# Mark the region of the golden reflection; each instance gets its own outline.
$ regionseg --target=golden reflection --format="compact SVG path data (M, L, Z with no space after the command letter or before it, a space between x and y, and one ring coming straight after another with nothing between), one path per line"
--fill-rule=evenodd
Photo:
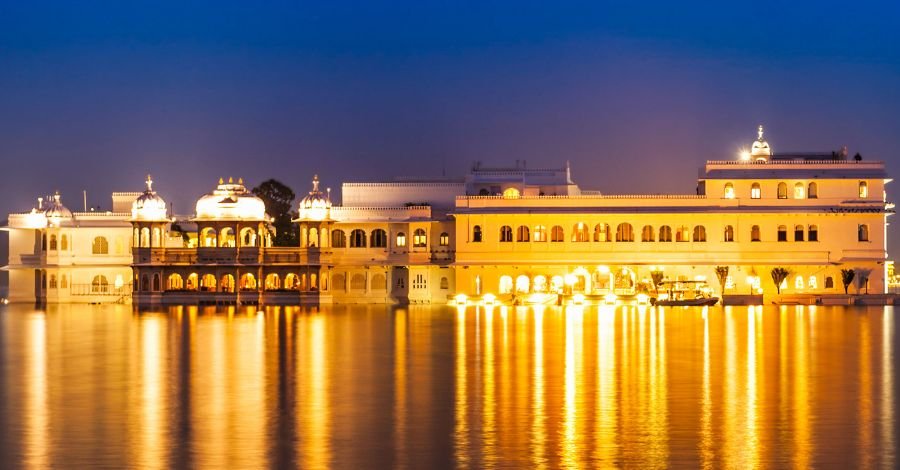
M786 378L794 385L793 398L793 413L794 419L792 425L793 431L794 447L793 460L796 468L809 468L811 455L810 402L812 398L809 380L810 366L809 337L810 337L809 326L802 312L793 315L793 332L790 336L794 338L794 350L792 355L794 359L794 366L791 374ZM786 309L782 307L780 313L784 316L788 316Z
M455 401L454 412L455 416L454 429L454 453L457 466L461 468L468 468L470 461L469 456L470 452L469 445L469 428L468 379L468 362L466 322L467 318L465 305L457 308L455 327L455 342L454 373L455 392L454 397Z
M577 428L579 420L578 395L581 388L583 369L582 363L583 355L582 337L583 333L583 306L569 306L564 309L566 322L565 335L565 399L564 403L565 411L563 426L563 436L562 463L566 468L575 468L579 466L579 456L581 452L581 435Z
M872 323L867 315L861 323L859 329L859 341L860 349L858 357L859 385L858 402L857 406L859 414L860 432L859 436L860 446L859 452L860 458L868 467L871 463L867 460L873 451L874 414L873 409L874 402L873 397L872 360L872 344L871 333Z
M709 307L704 307L702 312L703 326L703 361L702 380L701 403L701 425L700 442L701 464L702 468L707 469L714 468L714 457L712 427L712 400L711 395L710 372L711 365L710 362ZM724 314L726 315L730 314L730 307L726 307Z
M406 438L408 433L406 428L408 403L407 396L408 389L407 376L407 366L406 362L408 351L408 311L404 309L399 309L394 312L394 408L394 426L395 458L399 467L407 466L406 457L408 453Z
M142 468L166 468L168 464L166 457L166 446L164 439L167 433L166 410L168 396L163 387L163 382L168 373L165 343L164 317L153 315L142 317L139 325L140 331L140 353L141 365L139 383L141 384L139 425L129 431L139 436L135 443L136 458Z
M894 434L894 426L895 422L893 394L894 380L894 325L893 318L894 312L892 307L883 307L881 331L882 336L881 353L881 427L880 431L882 440L881 449L895 449ZM882 463L885 468L896 468L896 454L892 452L883 452L884 461Z
M543 338L544 326L544 306L538 305L533 307L534 311L533 336L533 358L534 370L532 382L532 422L530 436L530 451L532 458L532 464L534 468L541 469L547 468L548 464L545 453L547 437L546 424L547 419L545 406L544 371L544 342Z
M594 460L604 466L612 466L617 458L618 415L617 396L616 351L616 318L614 306L601 306L598 313L597 326L597 413L595 417L595 427L596 443Z
M46 315L42 313L34 313L27 316L26 330L28 335L25 375L26 392L24 396L25 400L25 431L24 435L25 465L30 468L41 469L50 467L48 444L49 421L48 404L47 369Z
M326 327L328 319L320 314L310 313L297 319L297 334L299 346L297 349L298 387L297 395L298 399L297 420L300 439L298 463L304 468L329 468L332 460L330 438L329 361L326 339Z
M484 353L480 358L480 365L482 363L484 392L483 396L482 417L483 428L482 435L482 449L485 466L495 466L497 462L497 450L498 440L496 423L497 411L497 401L495 375L494 327L494 306L488 304L485 308L484 317Z

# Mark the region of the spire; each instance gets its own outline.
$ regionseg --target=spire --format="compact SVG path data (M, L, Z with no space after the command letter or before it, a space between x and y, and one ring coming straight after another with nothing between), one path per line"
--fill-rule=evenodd
M762 142L763 141L764 129L762 124L761 123L758 127L758 140Z
M319 181L317 173L314 177L312 182L313 186L313 192L317 192L319 191L318 186L319 188Z
M146 180L147 190L148 192L152 192L152 187L153 181L150 174L148 174Z
M58 190L56 190L54 195L54 199L56 203L59 203L60 201L60 194Z

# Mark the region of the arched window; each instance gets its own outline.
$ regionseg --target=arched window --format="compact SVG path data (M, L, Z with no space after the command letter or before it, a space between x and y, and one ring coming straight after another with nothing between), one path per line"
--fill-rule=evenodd
M504 190L502 194L503 198L512 199L521 197L520 196L520 192L518 189L514 188L508 188Z
M513 241L513 232L511 226L503 225L500 229L499 241L504 243Z
M787 199L787 187L786 183L782 182L779 182L777 186L777 198L780 199Z
M212 227L206 227L201 230L200 235L200 245L203 247L217 247L217 231ZM149 229L143 228L141 235L141 247L145 247L149 246Z
M595 225L593 237L594 242L607 242L612 240L610 232L610 228L608 224L602 223Z
M199 283L199 277L197 273L192 273L188 275L185 285L185 289L190 290L197 290Z
M161 289L161 281L159 273L154 273L153 276L153 291L160 291Z
M536 225L534 231L534 242L548 242L547 230L546 226L540 225Z
M222 228L219 234L219 240L218 247L235 247L235 235L234 230L230 227ZM154 234L154 241L156 238L156 234ZM158 246L155 242L153 246Z
M758 242L761 240L760 237L760 227L757 225L753 225L751 228L751 242Z
M805 196L805 188L803 184L804 183L797 182L794 187L794 198L797 199L803 199Z
M634 237L633 228L631 224L627 223L618 224L616 232L616 242L634 242Z
M733 242L734 240L734 229L732 225L726 225L724 229L724 241L727 242Z
M651 242L655 241L654 232L654 228L650 225L645 225L642 229L642 236L641 238L642 242Z
M814 276L810 276L809 279L808 284L808 288L811 289L818 289L817 280L818 279Z
M425 230L421 228L419 228L414 231L413 240L413 247L426 247L427 243L427 238Z
M366 279L364 275L360 273L356 273L351 276L350 281L350 290L364 291L366 288Z
M448 290L449 288L449 282L447 277L441 277L439 286L441 290Z
M446 232L442 232L439 237L439 245L443 247L449 246L449 234Z
M482 231L480 226L476 224L473 228L473 234L472 241L475 242L482 242Z
M235 290L235 281L234 276L230 274L226 274L221 277L220 282L220 291L229 293L233 293Z
M167 290L179 290L183 289L184 285L183 279L181 275L177 273L173 273L168 276L167 283Z
M344 275L340 273L336 273L332 275L332 283L334 290L342 292L346 290L346 284L345 286L346 279Z
M387 248L387 235L385 230L381 229L376 229L371 232L370 239L370 246L373 248Z
M706 242L706 231L704 226L698 225L693 228L693 236L692 238L694 242Z
M811 181L808 185L807 193L807 197L811 199L816 199L818 196L817 187L817 183Z
M532 290L536 293L543 293L547 291L547 280L546 276L542 275L538 275L534 277Z
M818 232L817 225L810 225L808 228L808 235L807 240L811 242L817 242L818 240Z
M283 285L284 289L296 289L299 287L300 277L293 273L289 273L285 276Z
M307 247L314 248L319 246L319 231L315 228L310 228L308 231L307 243Z
M858 241L863 242L869 242L869 230L868 225L864 224L858 224Z
M384 291L387 289L386 276L382 274L377 273L372 276L370 283L371 290L376 291ZM441 278L445 280L447 278Z
M161 231L159 227L154 227L152 231L152 244L153 246L158 247L162 246L161 237Z
M405 233L401 232L399 232L396 236L396 247L406 247L407 243L406 237Z
M266 290L277 290L281 288L280 278L277 273L269 273L265 278L265 282L264 286Z
M552 227L551 232L551 242L564 242L564 231L562 227L558 225Z
M754 182L751 186L751 198L754 199L760 199L761 197L761 188L759 183Z
M216 277L212 274L206 274L201 278L200 285L200 291L217 291L217 281Z
M831 276L827 276L825 279L825 289L833 289L834 287L834 282L832 277Z
M777 241L780 242L784 242L788 241L787 238L787 227L783 225L779 225L777 229Z
M803 276L797 275L799 276L796 276L794 285L795 289L804 289L805 285Z
M256 233L252 227L245 227L240 230L240 242L241 246L246 247L253 247L257 246L257 237Z
M109 284L107 278L103 275L97 275L93 277L91 285L91 292L96 294L108 292L108 288Z
M672 242L672 232L671 227L666 225L662 225L659 230L659 242Z
M499 280L499 285L498 294L511 294L513 289L513 282L512 277L507 275L502 275Z
M346 248L346 235L344 231L339 229L334 229L336 230L332 230L331 237L331 246L334 248Z
M530 242L530 236L529 227L522 225L517 228L516 239L517 242Z
M256 278L252 273L246 273L240 276L240 290L257 290L258 286Z
M68 250L68 239L67 235L63 234L61 237L61 243L60 248L63 252Z
M366 248L366 234L364 230L360 229L353 229L350 234L350 248Z
M804 226L800 225L796 225L794 229L794 241L800 241L800 242L804 241Z
M93 238L92 249L92 254L108 254L108 242L106 238L101 236Z
M724 189L724 198L729 199L734 199L735 197L735 193L733 183L729 182L725 184Z
M677 230L675 236L675 242L688 242L690 238L690 232L688 226L680 226Z
M868 197L868 193L867 182L865 181L860 181L858 185L858 192L859 198L864 199Z
M515 281L515 292L518 294L525 294L529 293L530 289L530 278L526 275L518 275Z
M49 278L49 288L57 288L57 278L55 274L51 274Z
M572 242L587 242L590 240L589 236L588 225L582 222L579 222L573 226L572 238Z
M57 242L57 237L55 234L50 236L49 243L49 249L52 250L56 250L58 249Z

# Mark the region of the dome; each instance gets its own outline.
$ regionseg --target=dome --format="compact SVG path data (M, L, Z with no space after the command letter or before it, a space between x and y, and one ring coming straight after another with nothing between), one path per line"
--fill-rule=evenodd
M202 220L244 220L263 221L268 219L264 201L246 189L241 178L236 185L230 177L227 184L220 178L217 188L211 193L205 195L196 202L196 218Z
M298 219L311 220L323 220L330 217L330 209L332 205L330 199L330 190L323 194L319 189L319 179L315 174L312 183L312 190L299 202Z
M752 143L750 154L753 159L765 161L771 154L771 149L767 141L763 139L764 130L762 125L759 125L758 130L758 139Z
M49 225L55 226L59 226L63 223L67 222L71 222L74 217L71 211L62 204L59 192L57 191L49 202L46 209L44 211L44 215L47 220Z
M167 206L165 202L156 192L152 190L152 180L149 174L146 181L147 189L132 203L132 220L153 221L167 221Z

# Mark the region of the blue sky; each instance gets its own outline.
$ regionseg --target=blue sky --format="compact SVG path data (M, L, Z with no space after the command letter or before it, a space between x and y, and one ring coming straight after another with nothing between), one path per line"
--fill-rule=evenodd
M341 181L381 179L399 175L462 174L475 159L494 164L561 165L569 159L581 186L613 193L693 192L698 168L706 159L728 159L755 137L755 126L763 122L774 150L829 151L844 145L868 158L887 160L892 175L900 174L895 153L900 144L900 7L897 3L835 2L436 2L16 2L0 1L0 212L28 210L36 196L60 189L69 205L77 208L82 188L88 190L90 203L108 207L111 190L139 190L145 173L153 173L157 189L182 213L191 213L193 202L222 176L242 177L251 184L275 176L303 193L314 172L336 189Z

